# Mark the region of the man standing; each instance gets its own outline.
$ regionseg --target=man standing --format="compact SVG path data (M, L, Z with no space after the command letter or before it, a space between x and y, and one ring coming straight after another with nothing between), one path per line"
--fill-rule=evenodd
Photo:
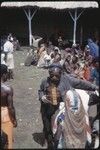
M68 90L72 89L72 87L74 88L88 90L92 90L90 91L97 89L97 87L89 82L77 79L78 78L70 77L69 75L65 75L62 71L62 67L58 64L52 64L49 69L49 76L41 82L41 83L39 91L39 99L41 103L41 112L43 123L43 131L45 135L46 141L47 139L48 148L51 148L51 150L54 146L53 139L53 135L51 127L51 118L52 116L59 107L60 102L64 101L65 95Z
M13 42L12 38L10 38L5 42L4 46L4 50L6 61L8 68L9 72L8 73L8 77L9 79L13 79L13 74L14 64L13 51L14 48L13 47L12 41Z
M98 57L99 57L99 47L95 42L94 43L92 39L88 39L88 45L90 50L90 54L91 54L93 58Z
M1 68L1 129L7 134L8 138L8 149L12 149L13 135L13 127L17 127L17 122L16 118L15 109L13 103L13 88L8 85L5 83L7 80L7 66L3 64L2 63L0 70Z

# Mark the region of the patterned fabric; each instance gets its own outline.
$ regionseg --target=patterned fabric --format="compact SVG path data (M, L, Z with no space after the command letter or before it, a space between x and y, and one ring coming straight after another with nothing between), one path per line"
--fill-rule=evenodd
M86 141L91 138L90 135L91 131L90 130L89 122L88 121L88 117L83 105L81 98L78 93L74 90L70 90L66 93L65 100L65 104L64 108L61 109L56 111L52 118L52 124L54 137L56 138L56 141L59 140L58 144L58 148L85 148Z
M86 140L87 140L86 123L85 111L81 100L78 94L74 91L74 97L75 97L76 95L77 101L76 99L77 103L77 107L78 106L76 110L73 108L75 108L75 104L72 107L72 99L69 98L72 97L73 97L72 95L73 95L73 90L66 92L65 105L65 114L64 131L64 136L67 149L68 148L85 148ZM70 95L69 93L70 91ZM73 100L75 99L73 98ZM75 101L73 102L75 103Z
M51 121L52 125L52 131L54 136L54 140L56 144L57 142L56 148L66 148L65 145L63 134L63 125L65 117L65 106L64 102L60 102L59 108L52 117L52 123Z

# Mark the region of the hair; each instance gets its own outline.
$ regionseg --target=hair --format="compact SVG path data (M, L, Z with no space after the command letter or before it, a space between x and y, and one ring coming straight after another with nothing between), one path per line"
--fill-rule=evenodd
M7 74L7 66L3 64L1 64L1 69L0 67L1 71L1 77L3 74Z

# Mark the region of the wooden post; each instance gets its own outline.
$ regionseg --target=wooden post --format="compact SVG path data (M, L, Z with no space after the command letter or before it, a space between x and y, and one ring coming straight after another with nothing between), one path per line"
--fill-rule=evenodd
M31 39L32 34L31 23L31 11L32 10L28 9L28 16L29 20L28 18L29 22L29 44L31 47L32 43L32 37Z
M75 9L75 14L74 21L74 25L73 38L73 44L76 44L76 32L77 20L77 9Z
M75 13L74 18L71 12L69 10L69 13L74 23L73 34L73 44L76 44L76 33L77 25L77 21L83 12L84 10L78 15L77 14L77 9L75 9Z
M31 21L37 10L36 9L32 15L31 16L31 11L29 7L28 12L27 14L27 12L24 8L24 11L28 20L29 30L29 46L33 45L32 44L32 32Z

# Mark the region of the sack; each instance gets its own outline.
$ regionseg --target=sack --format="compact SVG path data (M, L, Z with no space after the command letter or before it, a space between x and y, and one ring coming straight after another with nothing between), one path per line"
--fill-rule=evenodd
M7 107L1 107L1 121L2 123L10 121L10 119L8 109Z

